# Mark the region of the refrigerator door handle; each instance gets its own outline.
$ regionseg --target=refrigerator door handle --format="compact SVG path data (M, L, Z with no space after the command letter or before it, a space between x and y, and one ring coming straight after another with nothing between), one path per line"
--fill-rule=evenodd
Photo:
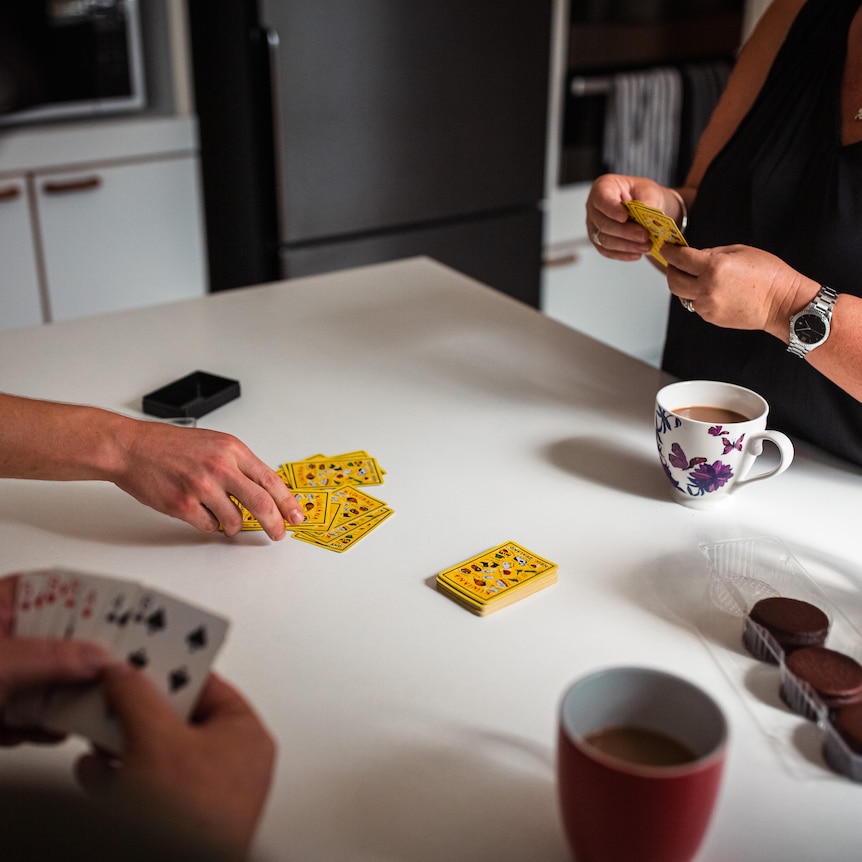
M280 38L278 33L274 28L267 26L262 28L267 47L271 105L275 179L277 188L284 188L285 179L282 161L284 157L284 139L282 114L281 69ZM285 217L283 195L279 194L277 198L277 212L279 236L285 236Z

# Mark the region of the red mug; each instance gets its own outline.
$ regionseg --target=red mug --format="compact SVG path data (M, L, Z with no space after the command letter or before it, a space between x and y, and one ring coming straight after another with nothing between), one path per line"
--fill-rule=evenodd
M659 670L632 667L602 669L574 682L564 695L560 705L557 767L560 810L568 842L578 862L689 862L695 855L707 830L718 792L726 751L727 724L721 709L708 695L688 681ZM683 747L686 756L673 765L634 762L596 747L602 740L594 735L604 731L605 739L618 733L652 737ZM651 758L637 751L633 759Z

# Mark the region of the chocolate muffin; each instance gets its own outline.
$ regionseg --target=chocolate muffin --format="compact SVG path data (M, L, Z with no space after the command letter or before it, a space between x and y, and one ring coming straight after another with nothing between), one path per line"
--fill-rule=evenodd
M857 703L838 710L833 718L832 725L851 750L858 754L862 754L862 703Z
M862 702L837 710L832 719L831 726L825 733L823 748L824 758L832 768L856 781L862 781Z
M817 713L804 686L797 683L805 683L827 709L836 710L862 701L862 666L850 656L821 646L796 649L784 660L787 673L783 674L780 692L782 699L795 711L811 719L817 719Z
M777 664L777 658L770 646L770 641L763 637L763 630L770 635L781 652L786 655L799 648L824 645L829 629L829 618L820 608L803 600L781 597L770 597L758 601L751 609L744 622L743 642L747 650L756 658ZM756 623L761 629L757 629L752 623Z

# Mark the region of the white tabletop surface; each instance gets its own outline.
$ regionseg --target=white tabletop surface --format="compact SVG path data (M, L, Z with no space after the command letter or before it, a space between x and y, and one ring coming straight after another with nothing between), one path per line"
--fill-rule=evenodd
M416 259L0 335L1 389L24 395L87 403L139 415L141 395L196 368L240 380L242 397L202 418L199 425L236 434L272 466L314 454L367 449L387 471L385 484L370 490L394 508L395 515L344 555L290 539L271 544L261 533L210 537L143 507L109 484L0 481L0 571L59 564L143 580L231 617L232 631L216 665L255 702L281 743L277 778L259 834L258 850L264 858L306 861L567 860L555 801L554 762L557 702L569 681L599 666L632 662L673 670L699 683L719 700L731 721L729 760L716 814L699 860L858 860L862 843L862 787L823 768L816 727L777 705L774 672L742 654L732 627L711 630L702 542L766 535L779 538L849 615L859 618L862 559L860 548L860 472L803 445L785 475L744 489L723 512L694 512L672 503L655 451L652 401L665 376L433 261ZM485 618L476 617L434 590L436 572L509 539L559 564L559 583ZM82 744L72 741L57 749L21 749L2 753L6 769L65 777Z

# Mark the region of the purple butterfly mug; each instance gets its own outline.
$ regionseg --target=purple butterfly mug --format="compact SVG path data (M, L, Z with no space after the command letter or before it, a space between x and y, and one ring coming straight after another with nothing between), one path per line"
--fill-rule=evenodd
M668 384L657 393L655 408L655 430L659 459L671 485L672 498L682 505L696 509L710 509L724 504L745 484L779 475L790 466L794 455L793 444L784 433L766 428L769 408L766 400L753 391L737 385L717 381L693 380ZM778 463L754 475L749 475L756 459L764 452L764 442L772 443L777 451Z

